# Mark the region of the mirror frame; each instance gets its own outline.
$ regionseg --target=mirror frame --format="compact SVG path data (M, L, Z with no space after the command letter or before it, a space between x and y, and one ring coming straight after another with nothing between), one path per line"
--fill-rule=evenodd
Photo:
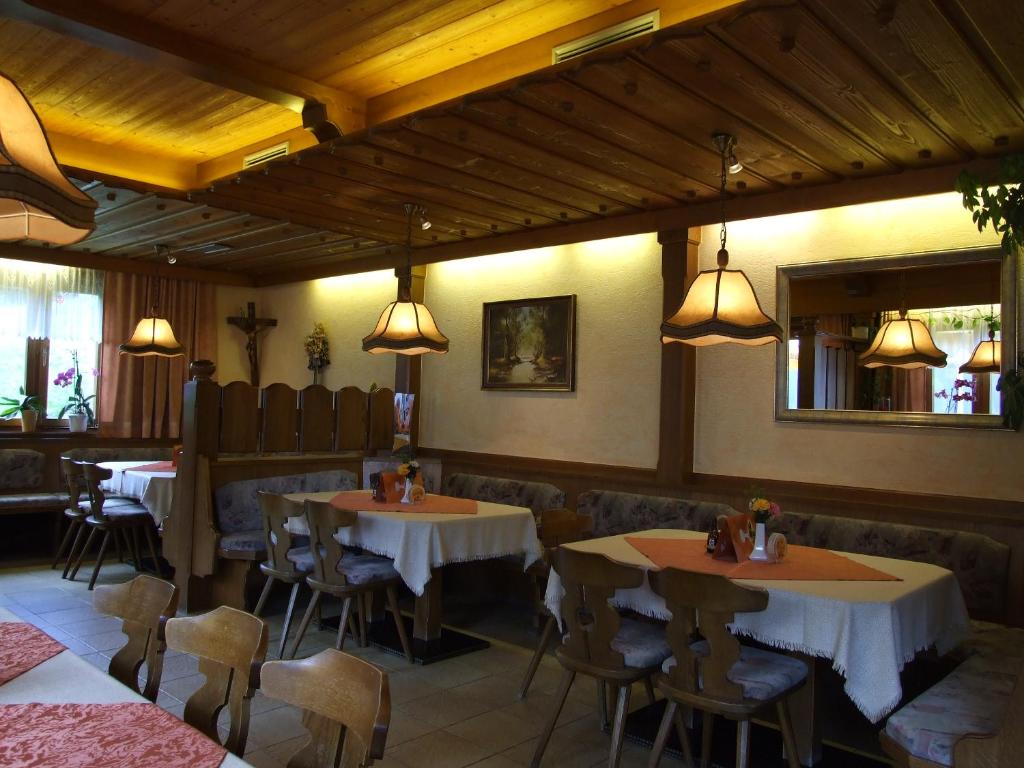
M790 283L792 279L870 271L895 270L924 266L933 266L986 261L1001 261L1000 283L1002 363L1002 373L1012 368L1018 359L1018 263L1021 254L1006 255L999 246L859 258L776 266L777 316L787 342L790 337ZM983 414L947 414L853 410L793 409L788 407L788 344L780 343L776 352L775 421L866 425L956 428L1005 429L1001 415Z

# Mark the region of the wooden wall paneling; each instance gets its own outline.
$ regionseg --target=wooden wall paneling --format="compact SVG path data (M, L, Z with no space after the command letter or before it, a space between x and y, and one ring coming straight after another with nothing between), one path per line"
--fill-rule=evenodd
M286 384L276 383L262 388L262 410L261 451L265 453L294 452L298 450L298 392Z
M394 443L394 391L388 388L380 388L369 395L369 422L367 450L371 455L379 451L391 451Z
M366 393L354 386L348 386L338 391L335 396L335 440L334 451L366 451L369 432L369 401Z
M259 448L259 388L242 381L236 381L223 386L221 392L221 423L219 453L256 453Z
M321 384L306 386L299 394L300 424L299 432L300 438L299 450L303 452L331 452L334 447L334 432L336 421L334 401L336 395Z

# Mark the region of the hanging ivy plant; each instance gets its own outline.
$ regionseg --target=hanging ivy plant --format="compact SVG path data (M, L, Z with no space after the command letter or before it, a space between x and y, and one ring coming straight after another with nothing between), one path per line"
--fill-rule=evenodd
M977 177L964 170L958 177L955 188L962 195L964 207L971 212L979 232L983 232L989 225L1000 235L1003 249L1007 254L1012 254L1015 248L1024 248L1024 178L1024 153L1005 156L1001 163L998 183L988 187Z

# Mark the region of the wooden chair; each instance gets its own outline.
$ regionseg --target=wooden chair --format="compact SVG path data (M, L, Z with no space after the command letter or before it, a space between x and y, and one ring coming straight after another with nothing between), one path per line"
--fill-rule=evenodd
M217 720L222 709L228 707L230 718L229 734L222 746L240 757L244 754L250 720L250 702L258 686L259 668L265 659L268 642L268 631L265 623L253 615L225 606L221 606L201 616L170 619L166 624L166 639L168 648L199 657L199 673L205 674L206 682L186 701L183 720L220 744Z
M74 581L85 555L97 533L101 533L100 546L88 589L93 589L104 559L111 536L122 536L126 542L134 560L136 570L142 571L138 544L138 531L143 532L158 575L162 575L156 550L154 521L148 510L141 503L124 504L104 509L105 494L99 484L112 476L111 470L89 463L80 463L89 495L91 512L85 519L85 524L90 530L88 538L80 550L74 566L68 578Z
M644 679L651 703L655 700L650 678L670 654L663 627L622 617L608 602L618 589L636 588L644 583L644 573L641 569L616 563L601 555L560 547L555 551L552 563L566 590L561 606L561 612L567 633L555 655L565 670L556 699L555 709L537 746L530 767L538 768L577 673L594 677L598 682L599 709L605 721L606 688L613 686L618 690L608 765L615 768L620 760L625 720L628 710L632 684Z
M266 542L267 560L259 565L261 572L268 577L253 614L260 617L275 580L292 585L279 644L278 657L284 658L287 639L293 616L298 591L313 567L312 558L308 555L309 547L294 548L292 535L285 527L289 518L305 516L303 503L289 500L283 496L266 492L257 492L262 515Z
M541 560L530 566L530 573L534 580L535 598L538 612L546 618L541 636L526 672L518 696L519 700L525 698L533 679L554 634L557 623L544 604L545 589L550 569L550 564L555 548L561 544L573 542L585 538L591 529L593 519L588 515L582 515L567 509L542 511L538 518L538 535L545 549Z
M658 676L656 684L668 702L652 751L649 768L657 767L673 723L688 761L693 765L689 743L678 705L702 710L703 716L701 768L709 765L714 718L717 714L738 721L736 768L747 768L749 759L750 719L759 711L775 704L789 768L799 768L796 745L786 698L803 685L807 675L807 665L792 657L742 645L727 629L737 613L764 611L768 604L768 592L738 585L721 576L667 569L649 574L652 589L665 600L672 617L666 630L675 657L665 663L666 673ZM695 642L698 631L705 640Z
M148 575L140 575L128 583L98 587L94 593L93 603L96 611L123 619L122 630L130 639L112 658L109 668L109 675L155 703L161 679L166 643L164 634L165 622L176 614L178 603L178 588L171 583ZM146 680L143 689L139 690L139 672L144 662L146 666Z
M63 514L68 521L68 527L56 552L51 568L55 568L63 556L65 560L62 577L66 578L80 546L84 543L86 529L85 520L91 510L87 493L84 502L82 498L83 491L87 491L84 473L80 464L72 459L61 457L62 472L68 490L69 502ZM108 506L119 506L134 502L127 497L119 496L107 496L104 503Z
M303 710L303 722L311 736L311 740L293 754L287 768L359 768L372 765L374 760L383 757L390 721L390 700L388 675L373 664L335 650L329 649L303 660L267 662L261 670L261 689L265 695L285 702Z
M364 598L375 590L383 589L398 632L403 651L408 661L413 662L411 644L398 606L397 588L402 581L391 560L373 555L359 555L348 553L334 537L338 529L353 525L357 518L357 511L337 509L328 503L305 500L305 511L310 533L309 557L313 572L305 579L314 593L300 625L291 655L293 659L323 593L343 599L336 644L338 651L343 649L345 634L351 613L353 599L359 606Z

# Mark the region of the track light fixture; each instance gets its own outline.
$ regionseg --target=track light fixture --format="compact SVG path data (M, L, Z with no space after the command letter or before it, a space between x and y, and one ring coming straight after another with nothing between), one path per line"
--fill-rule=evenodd
M421 206L418 209L418 217L421 230L425 231L431 228L432 224L426 217L426 209Z
M162 256L165 257L168 264L172 265L177 262L177 258L174 254L169 246L165 245L156 245L155 247L156 253L158 257Z

